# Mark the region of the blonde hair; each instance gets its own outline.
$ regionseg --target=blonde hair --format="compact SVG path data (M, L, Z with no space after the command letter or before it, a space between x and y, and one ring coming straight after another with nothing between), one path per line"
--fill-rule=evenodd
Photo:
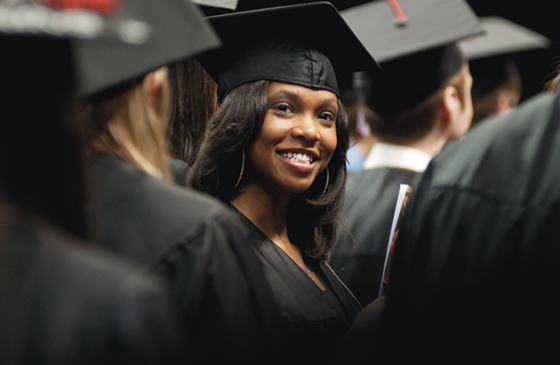
M167 76L167 68L161 68L146 75L141 83L126 92L111 99L92 106L89 111L93 126L91 147L94 151L116 155L135 164L138 168L153 176L171 183L172 179L168 159L166 135L170 97L169 83Z

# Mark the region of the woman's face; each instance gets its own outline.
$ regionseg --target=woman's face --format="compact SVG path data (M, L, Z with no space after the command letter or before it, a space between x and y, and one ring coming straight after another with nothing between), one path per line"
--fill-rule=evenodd
M338 106L337 97L334 93L324 90L318 90L286 83L270 82L268 90L268 106L260 134L247 152L251 168L248 175L249 181L259 184L265 189L270 188L277 189L291 193L301 193L310 188L316 178L327 166L337 145L336 122L338 115Z

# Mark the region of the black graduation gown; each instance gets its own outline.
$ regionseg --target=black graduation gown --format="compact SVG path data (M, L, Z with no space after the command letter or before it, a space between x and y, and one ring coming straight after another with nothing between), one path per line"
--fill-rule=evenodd
M262 277L262 271L248 241L246 228L231 208L212 197L195 191L167 184L141 171L132 164L117 157L98 154L93 157L90 168L90 186L89 209L91 221L90 233L93 240L108 248L119 252L164 275L171 280L180 300L192 356L200 363L215 363L262 360L278 349L273 344L275 338L283 333L280 314L274 303L270 289Z
M174 364L184 360L184 340L179 327L175 303L163 283L152 276L147 275L129 262L119 259L99 249L82 243L44 224L19 223L0 226L0 364L138 364L161 363Z
M382 347L388 363L435 363L439 364L486 363L544 363L557 356L558 330L560 323L560 296L557 289L560 276L560 94L538 96L524 103L514 112L488 121L468 133L463 139L448 146L432 161L415 191L407 208L396 244L385 310Z
M383 272L383 268L390 235L391 225L399 190L401 184L413 185L413 181L419 174L413 171L404 169L383 167L363 170L349 173L347 182L345 208L338 231L336 244L331 253L330 264L340 278L349 288L364 307L378 296Z
M186 182L189 169L189 167L187 163L181 160L172 158L168 158L174 182L179 185L186 186Z
M264 276L272 288L273 294L283 316L289 323L289 341L285 349L290 355L290 363L306 364L313 363L325 363L331 355L333 348L348 329L356 316L362 308L350 291L339 279L327 263L320 262L303 255L304 260L328 282L329 289L322 291L304 271L281 249L268 238L265 234L240 212L237 212L251 232L251 242L264 270Z

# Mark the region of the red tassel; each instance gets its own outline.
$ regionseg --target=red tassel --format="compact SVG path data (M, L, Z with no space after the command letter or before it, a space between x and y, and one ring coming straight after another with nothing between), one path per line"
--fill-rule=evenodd
M397 17L398 21L402 23L406 23L408 20L406 16L401 9L397 2L397 0L387 0L394 12Z

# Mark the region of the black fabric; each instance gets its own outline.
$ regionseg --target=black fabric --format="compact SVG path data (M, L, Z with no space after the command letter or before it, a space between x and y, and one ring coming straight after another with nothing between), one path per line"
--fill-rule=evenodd
M232 65L221 70L218 82L218 102L222 101L229 91L242 84L262 80L282 82L317 89L328 90L340 97L336 76L330 61L324 54L301 45L282 43L267 43L251 49L238 58Z
M20 0L0 3L0 34L60 38L72 40L76 63L77 87L79 95L97 103L115 96L136 84L145 74L158 68L220 46L220 41L208 23L202 18L203 14L198 6L184 0L169 0L159 3L149 0L92 1L42 1Z
M290 331L289 340L285 349L291 363L305 364L326 362L331 354L334 347L348 329L361 308L359 303L326 263L318 262L304 255L303 257L307 264L313 267L315 271L325 279L329 287L326 291L322 291L302 269L247 218L239 212L238 213L250 231L250 239L264 271L264 276L272 289L275 300L283 316L289 324Z
M253 362L273 361L281 363L283 358L278 345L283 337L285 325L249 243L248 234L243 222L226 206L216 199L183 187L171 186L138 170L135 166L116 157L96 154L91 162L90 180L92 189L90 198L91 228L91 238L102 245L134 259L171 280L179 298L193 360L198 363Z
M331 252L330 263L334 271L348 287L364 307L378 297L383 271L384 261L386 256L392 221L398 195L400 184L407 184L412 186L419 174L410 170L383 167L350 172L348 176L346 191L345 208L338 231L336 244Z
M130 262L119 259L89 244L85 244L47 226L26 222L0 226L0 363L5 364L174 364L186 361L185 355L189 349L185 347L180 329L174 299L161 281L155 277L147 275Z
M299 4L311 2L315 2L317 0L240 0L236 8L236 11L244 11L264 8L278 6ZM328 2L332 3L339 11L367 2L372 0L333 0Z
M174 182L180 185L186 186L187 174L188 174L189 166L187 163L182 160L170 158L168 160L170 164Z
M331 69L336 72L336 77L342 79L356 71L378 69L378 65L370 53L365 48L331 3L324 1L318 2L231 13L206 17L224 44L221 48L207 52L197 57L201 64L220 86L219 99L221 100L232 88L245 82L255 81L257 76L254 72L258 72L260 79L300 84L304 80L303 86L324 88L338 94L338 88ZM277 47L272 54L261 52L258 57L243 56L247 51L267 43L274 44L299 45L290 52L287 47L282 49L281 58L277 60L279 53ZM228 71L242 56L245 60L246 65L238 65L232 71ZM314 51L301 51L300 46ZM296 61L296 65L290 65L291 61ZM224 83L222 72L226 73Z
M386 363L472 364L477 363L543 363L556 356L557 329L560 324L560 298L556 290L560 277L560 224L560 170L557 165L560 154L560 94L544 94L524 102L512 113L492 119L469 132L463 139L447 146L433 160L423 175L407 207L395 249L383 323L383 350Z

